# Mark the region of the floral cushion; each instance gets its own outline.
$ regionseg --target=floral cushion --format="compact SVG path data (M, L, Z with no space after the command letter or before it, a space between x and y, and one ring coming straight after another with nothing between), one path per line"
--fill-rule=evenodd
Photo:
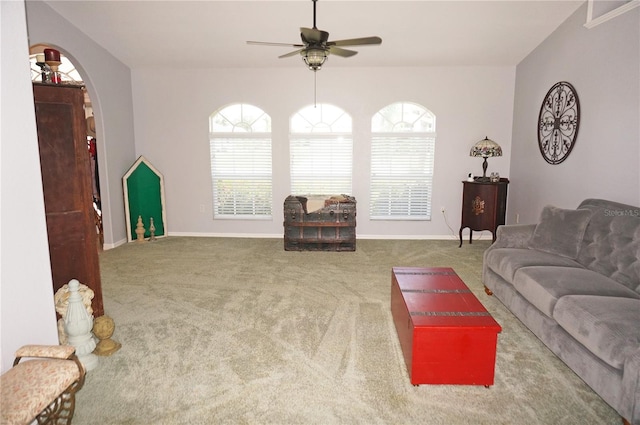
M75 351L75 347L68 345L25 345L16 352L16 357L32 357L49 358L68 359Z
M45 359L23 361L6 372L0 378L1 392L0 396L1 404L1 412L0 423L9 425L30 423L42 411L72 384L80 378L80 371L76 363L71 360Z

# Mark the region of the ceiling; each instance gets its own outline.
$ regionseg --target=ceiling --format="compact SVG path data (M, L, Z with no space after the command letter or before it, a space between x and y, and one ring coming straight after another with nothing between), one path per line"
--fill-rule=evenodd
M281 59L276 58L295 49L286 47L247 45L246 40L286 43L300 43L300 27L313 27L313 4L311 0L272 1L268 0L244 1L172 1L162 0L118 1L76 0L70 1L46 0L47 4L132 69L160 67L185 68L267 68L305 66L298 56ZM324 67L449 66L515 66L577 9L585 0L509 0L487 1L478 0L366 1L318 0L316 26L330 33L330 40L378 35L384 40L380 46L360 46L352 48L360 53L350 58L330 57Z

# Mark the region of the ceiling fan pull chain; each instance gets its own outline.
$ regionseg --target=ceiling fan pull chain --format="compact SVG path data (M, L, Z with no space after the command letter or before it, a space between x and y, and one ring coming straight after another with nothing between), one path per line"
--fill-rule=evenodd
M317 107L317 72L314 71L314 108ZM315 0L314 0L314 4L315 4Z

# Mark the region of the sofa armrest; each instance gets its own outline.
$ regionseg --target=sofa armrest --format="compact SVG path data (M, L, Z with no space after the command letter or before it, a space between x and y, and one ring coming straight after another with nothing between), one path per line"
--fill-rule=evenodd
M514 225L502 225L497 228L496 235L496 241L492 244L491 248L528 248L529 239L531 238L536 227L536 224L516 224Z
M622 387L621 406L628 406L625 412L620 412L623 416L630 424L635 425L640 424L640 348L626 358L623 368Z
M487 259L488 255L495 249L504 248L512 248L527 249L529 241L533 234L537 224L516 224L514 225L499 225L496 231L496 239L494 243L486 249L483 255L483 266L482 279L485 285L485 290L488 288L487 283L488 269L490 268Z

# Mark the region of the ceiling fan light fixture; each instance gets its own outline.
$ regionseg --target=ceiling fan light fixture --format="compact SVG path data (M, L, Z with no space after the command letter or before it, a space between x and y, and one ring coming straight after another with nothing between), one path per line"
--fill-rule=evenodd
M382 41L381 37L373 36L329 41L329 34L327 31L319 30L316 25L316 4L317 0L312 0L313 4L313 28L300 27L300 37L303 44L297 43L290 44L286 43L274 43L254 41L247 41L248 44L252 44L296 47L294 51L278 56L280 58L286 58L300 54L308 68L315 72L321 69L330 53L331 54L339 57L346 58L354 56L358 52L343 47L362 45L380 45Z
M305 63L309 68L311 70L315 71L320 70L327 58L327 52L323 49L309 48L302 51L302 56Z

